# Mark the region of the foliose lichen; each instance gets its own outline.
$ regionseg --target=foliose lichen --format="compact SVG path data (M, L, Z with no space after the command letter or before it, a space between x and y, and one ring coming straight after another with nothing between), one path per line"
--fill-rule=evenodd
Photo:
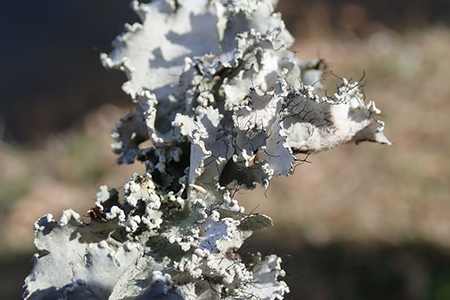
M274 12L274 1L156 0L146 4L133 1L132 6L143 22L125 26L125 32L114 41L112 53L100 56L104 66L123 70L129 78L122 88L138 106L136 110L123 118L113 131L113 151L121 155L117 163L133 163L136 159L146 165L146 174L134 174L123 188L123 197L116 190L101 186L94 208L88 212L92 220L89 224L83 223L79 215L69 209L58 223L49 214L35 222L37 252L32 272L26 279L24 299L281 299L290 290L281 279L285 274L281 267L281 259L275 255L263 257L258 252L250 262L244 262L237 252L247 238L255 231L271 226L273 221L264 214L244 214L244 209L233 197L235 189L253 189L257 183L267 188L273 176L290 175L299 159L294 154L320 152L344 143L369 141L390 144L383 133L384 124L375 118L380 112L372 101L366 104L359 83L344 79L332 96L320 96L323 60L300 63L289 48L294 40L285 27L280 15ZM151 140L152 147L142 147L142 142Z

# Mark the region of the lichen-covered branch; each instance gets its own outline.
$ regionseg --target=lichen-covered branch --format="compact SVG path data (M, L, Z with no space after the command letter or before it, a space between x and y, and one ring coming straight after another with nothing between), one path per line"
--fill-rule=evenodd
M252 261L243 261L237 251L252 233L272 225L272 220L264 214L244 214L244 209L232 196L235 188L253 189L257 183L267 188L271 177L289 175L298 161L295 153L313 153L329 149L344 143L368 141L390 144L383 134L384 123L375 118L380 112L372 101L366 105L358 82L343 81L332 96L319 96L322 60L301 63L288 48L294 43L279 14L273 12L273 1L259 1L155 0L147 5L132 1L132 7L142 19L141 23L126 26L126 31L114 41L114 51L101 57L105 67L123 70L129 78L122 88L138 105L136 111L124 117L112 133L114 140L113 151L121 155L117 163L133 163L136 159L146 165L146 174L134 174L125 186L123 195L105 186L100 187L94 208L88 211L92 221L88 224L82 222L79 215L68 209L58 223L49 214L35 223L37 253L34 259L34 268L26 280L25 299L281 299L290 290L280 278L285 275L278 256L255 254ZM148 139L154 146L145 149L141 144Z

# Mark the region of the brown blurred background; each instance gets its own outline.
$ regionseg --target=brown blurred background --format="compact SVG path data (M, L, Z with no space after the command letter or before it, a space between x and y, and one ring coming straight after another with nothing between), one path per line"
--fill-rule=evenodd
M386 135L393 143L392 147L373 144L347 145L308 158L309 163L298 166L293 177L274 179L266 194L261 190L239 192L236 196L248 210L268 214L274 218L275 226L250 238L240 251L244 259L251 252L282 254L291 292L285 299L328 300L377 299L450 300L450 126L448 120L450 109L450 54L450 1L393 1L297 1L281 0L277 10L281 12L288 28L297 40L293 48L302 61L320 57L328 63L328 72L324 77L324 85L331 90L339 80L331 71L338 76L359 80L364 74L366 100L374 100L382 111L380 119L386 122ZM0 275L0 292L3 300L20 298L23 280L30 271L33 252L33 222L46 213L52 213L57 220L64 209L72 208L82 215L92 204L97 188L102 184L118 188L135 172L144 173L143 165L117 166L109 147L109 133L119 118L134 108L119 88L126 78L121 72L103 70L98 54L111 51L110 43L122 30L124 24L138 21L137 17L128 7L130 2L117 0L37 1L26 0L18 2L11 1L0 4L1 73L0 88Z

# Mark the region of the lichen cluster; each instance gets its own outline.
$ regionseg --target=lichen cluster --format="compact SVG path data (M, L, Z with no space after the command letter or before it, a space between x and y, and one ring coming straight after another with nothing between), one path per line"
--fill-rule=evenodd
M294 154L319 152L349 142L371 141L389 144L383 133L383 123L374 118L379 112L372 101L366 105L358 82L343 81L332 96L319 96L323 60L301 63L289 49L293 41L280 16L273 11L273 3L258 1L155 0L148 4L131 3L143 22L126 26L126 31L114 41L113 53L101 55L104 66L123 70L129 78L122 88L137 105L137 110L124 117L112 132L114 152L121 154L118 163L132 163L137 159L145 164L147 173L133 175L123 188L123 195L105 186L100 187L94 208L89 211L92 220L88 225L82 222L79 215L68 209L58 223L49 214L35 223L37 250L32 273L26 279L26 299L201 299L281 299L289 290L285 282L278 280L284 274L279 256L254 254L252 261L243 261L237 251L252 233L272 225L272 220L264 214L246 214L233 195L237 189L253 189L257 183L267 188L273 176L289 175L298 161ZM141 145L149 139L153 146L146 148Z

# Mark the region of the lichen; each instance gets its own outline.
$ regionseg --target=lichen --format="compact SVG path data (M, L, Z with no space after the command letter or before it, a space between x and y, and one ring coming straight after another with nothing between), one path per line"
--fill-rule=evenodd
M123 188L123 195L102 185L94 206L88 213L92 221L86 225L74 211L66 211L58 223L49 214L35 223L37 253L34 258L33 270L26 280L25 299L262 299L281 299L290 289L278 278L286 275L281 268L281 259L275 255L264 257L256 253L251 261L243 261L237 252L252 232L272 226L272 220L264 214L244 214L244 209L232 196L237 189L253 189L258 183L266 189L274 176L290 175L299 159L294 154L320 152L344 143L368 141L389 144L383 133L384 124L375 118L380 112L373 102L365 103L360 84L344 79L332 96L319 96L323 60L301 63L289 49L294 40L285 27L280 15L273 11L274 1L258 1L156 0L146 4L131 2L143 22L126 26L126 31L114 41L112 54L101 56L104 66L123 70L129 78L122 88L137 104L137 110L122 118L112 133L114 152L121 155L117 163L143 162L146 167L145 175L133 174ZM153 146L145 148L141 144L149 139Z

